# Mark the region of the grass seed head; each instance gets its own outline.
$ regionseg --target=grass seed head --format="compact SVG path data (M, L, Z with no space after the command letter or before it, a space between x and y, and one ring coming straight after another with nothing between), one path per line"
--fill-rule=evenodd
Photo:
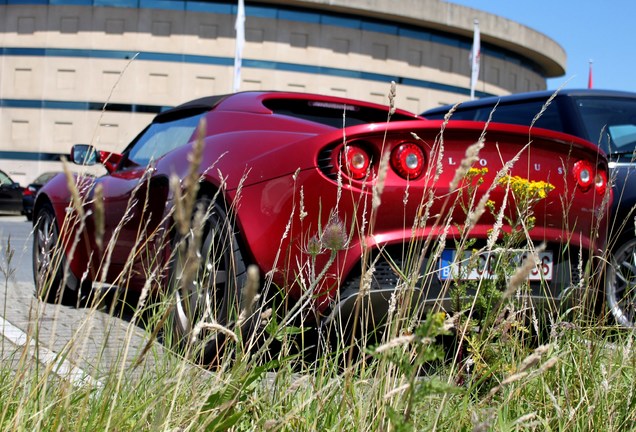
M474 163L479 159L479 155L480 151L484 146L484 141L485 140L481 139L473 144L469 146L466 150L465 155L456 171L453 179L450 184L450 191L452 192L456 190L462 179L464 179L467 174Z
M508 285L503 295L502 299L508 298L521 287L521 286L528 278L530 274L540 262L538 254L546 249L546 245L542 244L532 253L527 256L524 260L521 266L516 269L508 282Z
M373 188L372 209L375 211L380 206L381 202L381 196L383 192L384 188L389 165L390 156L390 152L386 151L382 156L379 167L377 179L375 184Z

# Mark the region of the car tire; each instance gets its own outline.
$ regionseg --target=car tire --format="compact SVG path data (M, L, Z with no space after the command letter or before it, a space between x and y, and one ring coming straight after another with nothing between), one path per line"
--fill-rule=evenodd
M64 270L66 263L66 259L59 241L59 229L53 208L50 203L46 203L37 211L33 240L33 271L36 296L42 300L51 303L61 303L67 305L76 304L79 297L78 289L72 290L64 276Z
M190 229L186 236L175 235L170 272L170 286L175 302L172 312L173 342L177 343L186 356L208 365L217 365L221 363L233 336L237 331L236 326L240 303L241 289L246 277L246 270L238 244L232 220L227 214L221 204L212 202L209 198L203 198L198 201L196 208L206 212L205 222L200 237L200 244L197 250L188 252L196 236L195 229ZM198 256L199 262L191 262L193 256ZM239 330L246 331L248 323Z
M606 297L608 308L611 313L615 323L623 327L632 328L636 326L636 237L630 237L618 245L615 249L612 255L612 259L606 277Z

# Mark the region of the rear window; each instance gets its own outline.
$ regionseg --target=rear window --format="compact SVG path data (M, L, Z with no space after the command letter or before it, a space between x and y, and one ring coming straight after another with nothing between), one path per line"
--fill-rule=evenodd
M272 99L264 102L264 105L274 113L280 115L284 115L338 128L364 124L386 122L388 119L388 109L379 109L355 105L313 100L298 100ZM391 118L391 121L396 121L415 120L414 116L407 116L396 112Z
M587 132L589 141L597 143L608 153L632 154L636 146L636 99L622 98L581 97L575 99L577 109L581 117L581 121Z

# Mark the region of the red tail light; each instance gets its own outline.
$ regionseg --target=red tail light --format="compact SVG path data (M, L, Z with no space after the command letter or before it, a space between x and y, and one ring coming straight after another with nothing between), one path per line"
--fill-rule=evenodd
M28 187L24 189L23 190L23 196L30 196L35 195L35 191L36 192L32 187Z
M607 182L607 173L604 171L600 171L596 174L595 181L595 188L596 192L600 195L604 195L606 193L608 180Z
M346 146L344 151L346 172L350 177L356 180L361 180L367 176L371 161L371 156L361 147L353 145Z
M588 162L582 160L575 163L573 167L573 173L577 182L578 186L585 191L589 189L592 186L594 178L592 165Z
M584 191L589 190L593 184L596 191L599 195L605 194L607 187L607 175L605 171L596 169L590 162L582 160L575 163L573 167L573 173L579 187Z
M424 169L425 157L423 150L415 144L411 143L403 143L392 150L391 159L391 164L394 170L402 177L412 179L419 177L422 173Z

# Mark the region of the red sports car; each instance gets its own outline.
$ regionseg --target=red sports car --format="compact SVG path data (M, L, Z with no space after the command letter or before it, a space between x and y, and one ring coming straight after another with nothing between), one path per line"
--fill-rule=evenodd
M521 257L536 252L537 262L527 276L533 297L558 302L580 285L579 259L592 257L604 248L608 198L606 157L593 144L573 136L536 128L482 122L429 120L387 106L327 96L281 92L247 92L195 100L161 113L119 154L99 151L88 145L75 146L70 160L80 164L102 163L108 172L100 178L57 176L42 188L34 207L34 273L38 295L52 301L65 287L66 295L105 285L138 292L145 288L174 292L174 329L180 334L205 333L210 351L216 347L212 326L226 323L250 264L259 269L262 278L261 289L276 287L292 302L307 307L319 321L351 310L356 298L366 298L374 312L388 313L405 292L413 293L412 308L450 307L452 287L459 279L486 280L497 278L495 260L502 255L501 246L513 231L519 234L507 256L509 268ZM61 244L62 256L56 259L56 244ZM546 249L534 249L543 242Z

